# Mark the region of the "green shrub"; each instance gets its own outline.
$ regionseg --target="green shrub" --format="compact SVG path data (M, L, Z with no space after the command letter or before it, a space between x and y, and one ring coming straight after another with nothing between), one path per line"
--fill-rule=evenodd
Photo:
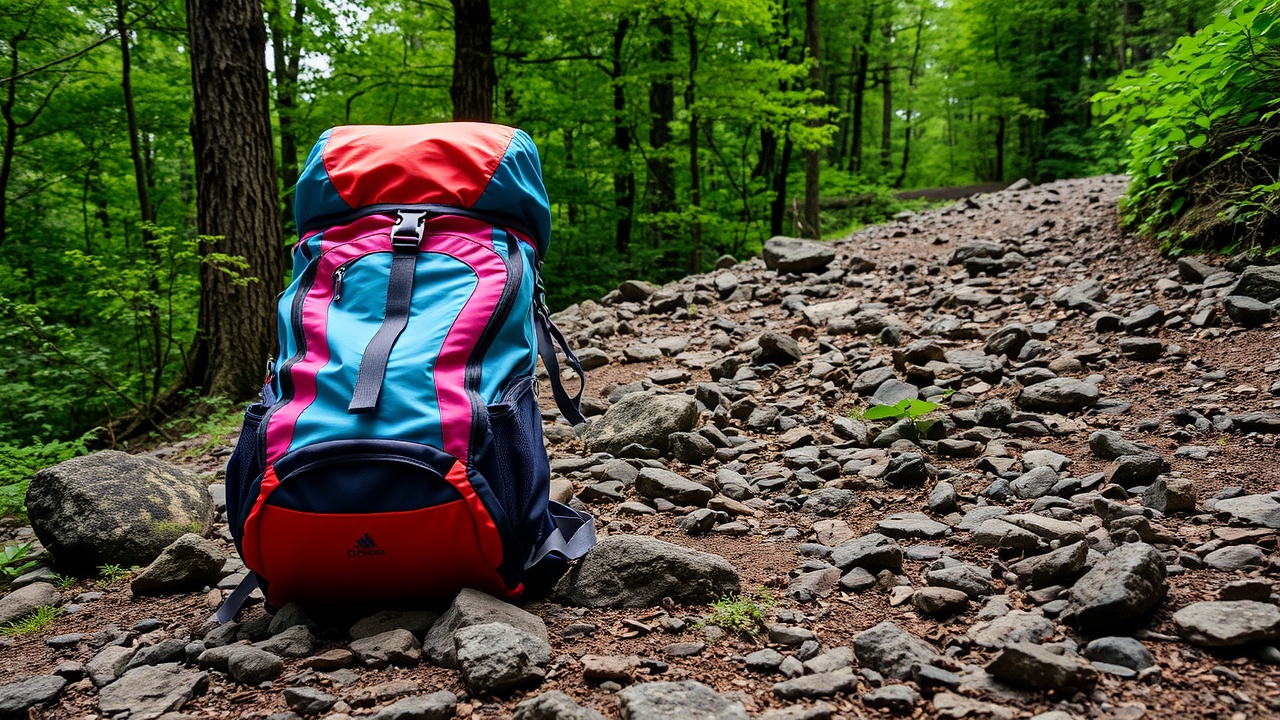
M1095 112L1108 116L1106 124L1132 127L1129 143L1131 186L1120 207L1125 224L1160 241L1163 250L1172 254L1198 250L1274 252L1280 248L1280 187L1276 174L1280 150L1280 4L1270 0L1241 0L1199 33L1179 39L1167 57L1141 74L1130 72L1119 77L1107 91L1093 96Z
M73 441L43 443L35 439L29 446L10 443L0 443L0 517L10 516L25 517L25 496L30 479L39 470L86 453L86 436Z

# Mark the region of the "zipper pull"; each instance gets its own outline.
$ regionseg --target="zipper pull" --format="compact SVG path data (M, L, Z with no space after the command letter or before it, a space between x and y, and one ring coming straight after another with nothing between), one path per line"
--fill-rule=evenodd
M334 290L334 295L333 302L337 302L341 297L343 280L347 270L347 266L344 264L335 270L333 278Z

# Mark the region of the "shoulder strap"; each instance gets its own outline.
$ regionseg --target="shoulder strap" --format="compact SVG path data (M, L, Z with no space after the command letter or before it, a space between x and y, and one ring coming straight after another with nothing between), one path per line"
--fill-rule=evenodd
M579 512L559 502L549 501L548 510L555 527L536 549L530 559L525 565L526 569L532 568L553 552L562 556L566 559L574 559L582 556L596 544L593 515Z
M210 620L215 620L220 624L225 624L233 620L253 591L259 588L256 573L249 572L246 576L225 600Z
M581 398L585 385L585 374L579 361L570 348L568 342L547 316L545 307L539 307L535 312L535 323L538 336L538 354L542 359L548 373L554 399L560 412L575 427L586 422L581 410ZM554 345L559 345L565 356L566 363L577 373L579 380L578 392L570 397L563 384Z

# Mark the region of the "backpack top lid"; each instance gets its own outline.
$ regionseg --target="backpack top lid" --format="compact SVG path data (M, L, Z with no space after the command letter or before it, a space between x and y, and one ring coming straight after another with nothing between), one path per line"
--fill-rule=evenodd
M295 190L295 219L301 235L329 224L325 221L365 207L382 204L403 205L438 204L491 213L530 233L540 258L545 257L550 237L550 209L536 146L524 131L502 125L470 122L455 122L397 126L356 125L335 127L322 134L305 163Z

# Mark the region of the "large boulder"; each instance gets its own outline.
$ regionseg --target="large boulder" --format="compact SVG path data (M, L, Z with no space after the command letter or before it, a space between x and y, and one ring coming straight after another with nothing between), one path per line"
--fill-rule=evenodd
M583 439L593 452L607 452L618 456L627 445L635 444L664 451L668 448L669 438L673 433L692 431L698 419L697 401L690 395L649 392L630 393L608 409L602 417L590 424Z
M814 241L783 237L773 237L764 244L763 256L767 268L782 273L800 273L820 271L828 266L835 258L835 251L830 245Z
M740 591L739 574L727 561L718 556L686 548L649 537L616 535L604 539L584 556L560 581L556 588L556 595L568 603L591 608L614 607L643 607L656 605L666 596L682 604L703 604Z
M207 536L213 521L213 504L205 482L193 473L152 458L111 451L104 451L56 464L37 473L31 481L26 497L27 511L35 533L65 571L88 572L102 565L132 566L149 564L168 546L187 532Z

